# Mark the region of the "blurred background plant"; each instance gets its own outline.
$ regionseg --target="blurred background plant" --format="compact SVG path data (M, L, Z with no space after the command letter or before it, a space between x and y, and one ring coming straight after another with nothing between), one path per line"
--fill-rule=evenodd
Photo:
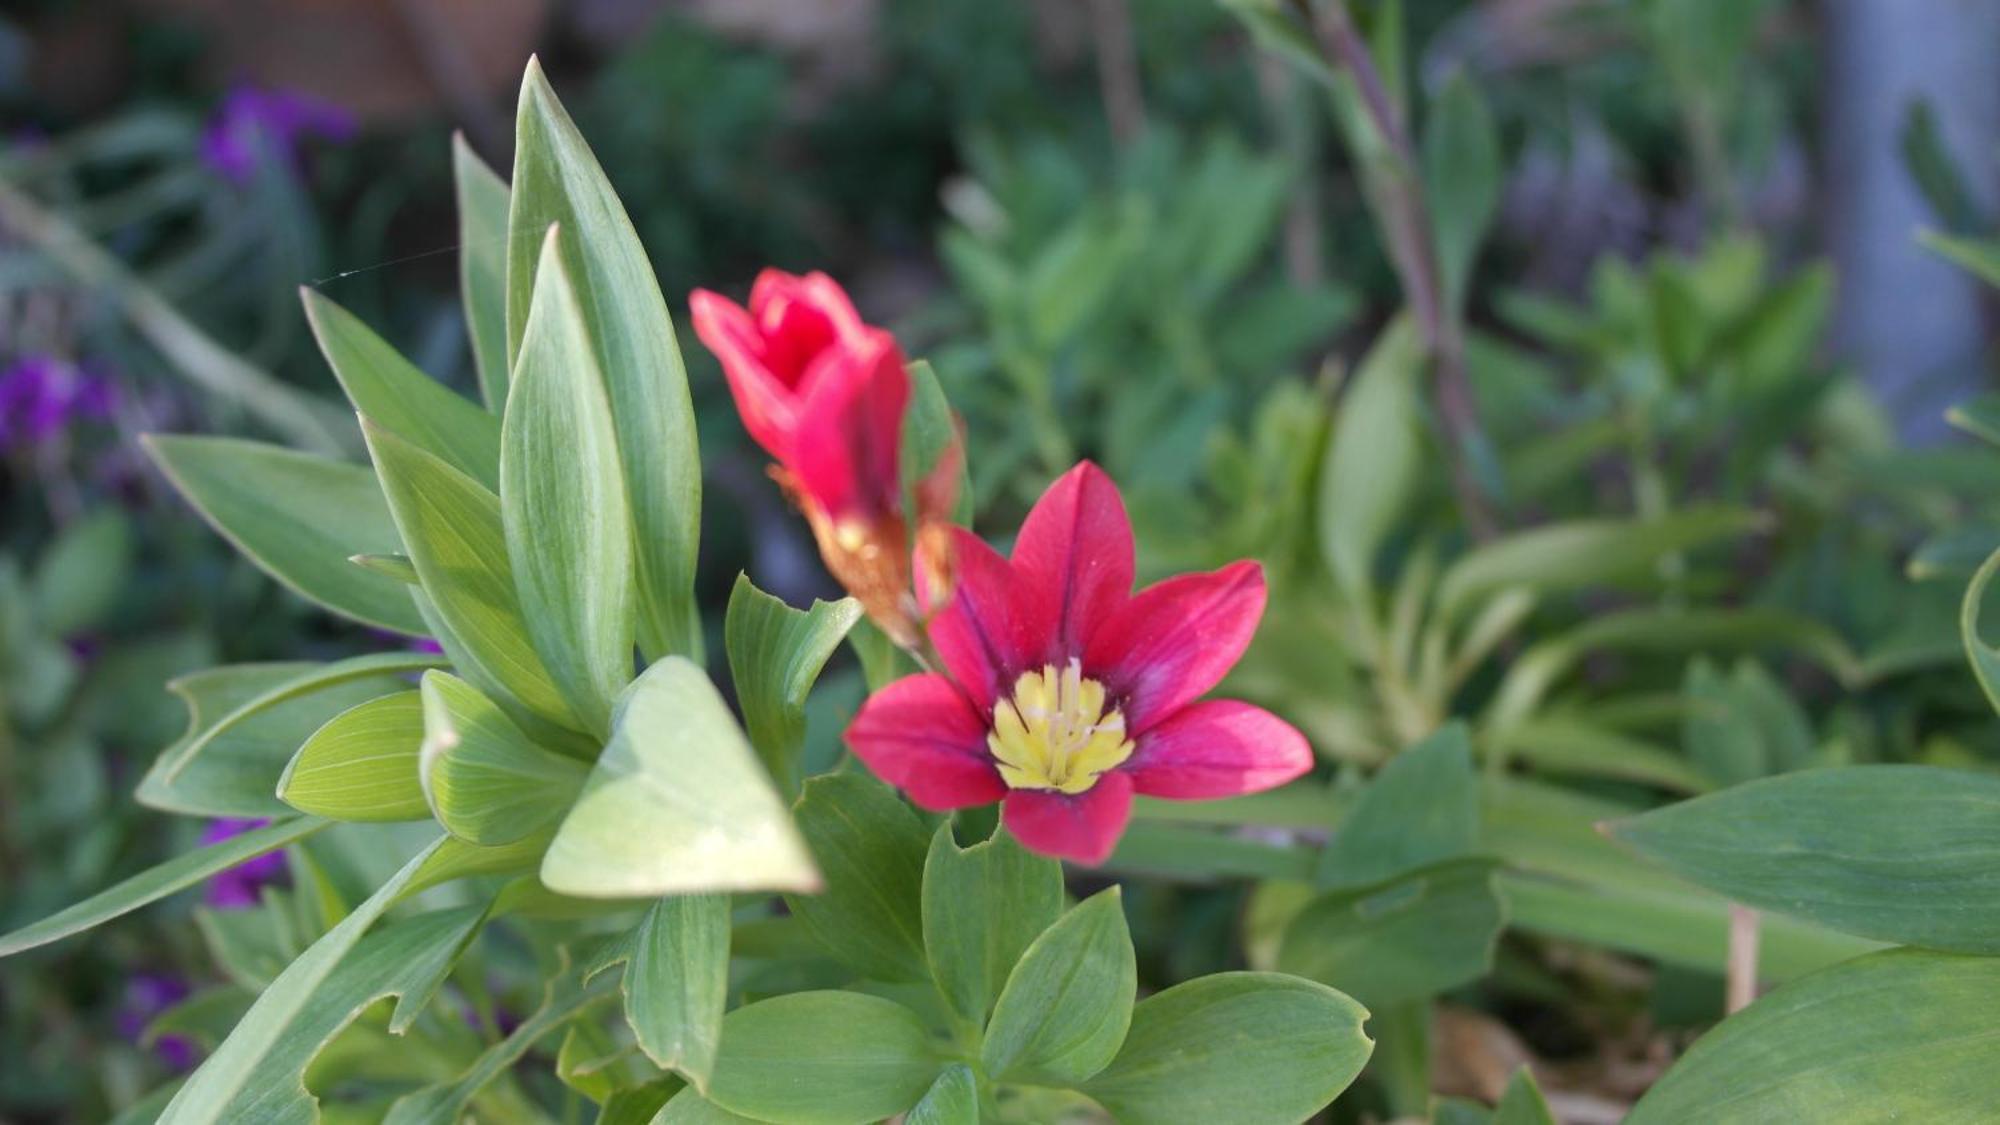
M6 518L0 541L0 932L193 843L127 798L181 720L166 679L220 661L316 659L398 646L312 611L233 556L164 487L135 442L142 431L245 432L331 453L360 449L293 300L300 285L337 297L434 376L468 392L477 380L459 309L454 213L449 132L505 168L509 94L527 52L541 52L632 214L676 312L694 285L740 291L763 265L828 269L933 365L970 432L979 523L1005 527L1074 458L1095 457L1125 486L1150 574L1260 556L1273 572L1273 612L1232 688L1295 719L1336 777L1314 800L1218 806L1224 841L1161 814L1124 867L1149 871L1176 848L1222 848L1213 870L1263 882L1130 883L1127 896L1147 987L1242 963L1275 963L1340 983L1364 971L1326 930L1352 887L1408 871L1301 871L1232 860L1228 845L1324 839L1335 809L1367 808L1378 772L1458 718L1487 787L1427 861L1494 853L1508 870L1417 901L1411 920L1472 935L1406 988L1374 999L1384 1043L1357 1108L1428 1114L1432 1093L1494 1101L1516 1064L1532 1061L1565 1120L1613 1120L1722 1004L1719 901L1647 884L1587 830L1594 819L1814 764L1910 762L1993 768L1996 721L1962 662L1957 613L1966 578L2000 541L1994 459L1929 437L1936 389L1982 386L1979 307L1925 335L1959 340L1919 394L1840 313L1925 259L1908 221L1860 243L1876 190L1913 195L1943 252L1992 276L1994 92L1968 93L1948 57L1915 88L1893 71L1903 47L1853 53L1870 5L1718 0L1378 0L1341 6L1260 0L852 0L823 4L545 0L234 4L189 0L87 6L40 0L0 16L0 437ZM289 886L191 929L154 917L7 968L0 1116L26 1121L102 1120L215 1040L261 977L336 917L390 853L336 830L297 854ZM796 604L831 587L738 429L712 360L688 349L713 502L699 593L719 608L739 570ZM536 1007L516 968L549 951L497 948L458 975L474 1020L422 1029L424 1047L389 1067L379 1022L358 1028L348 1070L391 1083L449 1076L511 1012ZM1767 980L1853 950L1815 931L1767 933ZM813 761L827 761L861 676L842 664L815 698ZM172 1012L160 1049L134 1041L142 1008ZM2000 47L2000 20L1965 14L1960 39ZM1456 367L1470 396L1470 430L1439 395ZM1449 789L1455 759L1440 751L1407 766ZM498 1086L487 1110L506 1119L537 1093ZM1876 170L1826 192L1831 159Z

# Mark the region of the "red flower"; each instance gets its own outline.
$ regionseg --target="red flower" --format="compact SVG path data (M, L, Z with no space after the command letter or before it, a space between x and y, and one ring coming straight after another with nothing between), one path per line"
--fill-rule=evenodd
M719 357L747 431L778 462L774 474L806 516L830 571L892 637L906 645L916 642L921 614L911 593L911 543L903 506L899 459L901 428L911 389L903 355L890 332L864 323L840 285L821 272L800 277L768 268L757 277L746 309L713 292L697 289L690 298L697 336ZM957 462L949 457L919 488L918 529L947 517L955 497ZM926 549L925 565L949 573L949 561Z
M895 681L869 699L845 734L849 747L871 770L929 810L945 810L1003 801L1003 822L1028 849L1092 864L1105 860L1124 830L1134 793L1177 799L1217 798L1259 791L1290 782L1311 768L1311 748L1295 728L1260 708L1233 701L1195 702L1239 660L1261 617L1267 596L1261 566L1245 560L1212 573L1177 576L1133 594L1134 552L1131 529L1117 488L1101 470L1086 461L1058 480L1038 502L1021 529L1010 560L971 533L954 527L957 589L929 625L929 636L950 675L922 674Z

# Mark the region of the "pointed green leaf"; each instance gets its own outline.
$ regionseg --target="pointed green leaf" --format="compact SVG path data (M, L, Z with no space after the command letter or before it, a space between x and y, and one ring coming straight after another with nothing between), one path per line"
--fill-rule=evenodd
M867 776L843 772L810 779L795 807L797 823L825 880L818 893L787 896L787 904L830 954L864 977L887 981L920 981L927 978L921 916L921 885L929 834L920 819L895 793Z
M1921 765L1871 765L1801 772L1757 781L1608 824L1613 836L1683 877L1751 906L1781 912L1864 937L1971 953L2000 954L2000 777Z
M302 812L346 821L397 821L422 819L430 814L418 777L418 753L424 732L422 706L418 691L404 691L379 697L343 711L320 728L300 747L278 782L278 796Z
M767 1125L762 1122L730 1112L702 1098L697 1090L685 1089L674 1095L651 1122L651 1125Z
M1064 889L1060 863L1028 852L1003 831L974 847L960 849L947 822L933 836L922 878L923 947L939 990L960 1017L983 1026L994 999L1026 948L1062 914Z
M537 747L497 706L466 682L435 669L423 677L420 695L420 734L419 797L448 833L469 843L490 847L508 844L551 827L568 812L589 771L584 762Z
M1595 586L1641 585L1658 579L1660 558L1745 534L1760 525L1756 514L1742 509L1709 506L1686 508L1651 520L1595 518L1548 524L1491 541L1463 555L1445 574L1439 590L1440 611L1450 618L1511 586L1540 591L1563 591Z
M701 469L691 401L671 319L657 281L630 220L593 155L533 59L520 91L512 188L507 269L507 321L510 356L518 356L529 317L535 273L548 227L559 223L566 233L561 250L611 401L636 536L641 621L638 637L650 658L670 651L700 659L700 625L692 590L700 526Z
M908 1111L926 1092L940 1068L926 1028L913 1012L889 1000L853 992L819 991L796 993L754 1003L730 1013L724 1020L722 1046L708 1096L715 1104L734 1113L790 1125L866 1125Z
M326 359L357 412L369 418L491 488L497 487L500 450L499 424L494 417L419 370L357 317L314 289L300 289L308 321Z
M1972 1122L1985 1120L2000 1101L2000 1068L1994 1065L1994 1012L2000 1010L2000 958L1959 956L1914 950L1891 950L1856 958L1783 986L1722 1023L1698 1041L1645 1095L1627 1118L1627 1125L1763 1125L1770 1122Z
M506 543L525 625L539 655L576 716L600 736L607 730L610 705L633 676L634 538L609 400L557 248L565 232L550 228L504 416L500 495Z
M1182 1122L1227 1121L1244 1125L1290 1125L1310 1118L1353 1082L1374 1046L1361 1028L1368 1013L1347 996L1323 985L1274 973L1229 972L1204 977L1172 987L1139 1003L1132 1013L1130 1029L1115 1060L1081 1088L1126 1125L1177 1125Z
M902 488L906 512L921 512L918 491L948 453L957 457L954 485L956 500L953 510L947 514L956 524L971 525L973 513L969 468L957 418L929 361L919 360L908 364L911 393L902 428Z
M1424 447L1418 395L1423 360L1416 332L1406 317L1387 326L1365 358L1336 415L1319 481L1317 519L1322 554L1349 597L1362 598L1373 588L1373 571L1378 553L1395 528L1416 485Z
M503 845L487 847L468 843L455 837L448 837L405 887L403 898L407 898L429 888L463 878L487 875L503 875L530 872L537 868L548 848L554 832L546 830ZM495 915L504 913L504 895L494 908Z
M1494 1110L1491 1125L1559 1125L1556 1120L1530 1069L1524 1065L1514 1073Z
M461 301L483 399L491 412L501 414L507 397L509 364L506 318L507 233L510 196L508 185L471 148L461 132L453 135L453 164L458 216Z
M150 435L143 442L162 471L203 517L244 555L288 589L333 612L378 627L412 635L422 634L425 626L404 585L389 578L354 567L347 561L352 555L402 552L402 543L374 474L364 467L241 439Z
M787 790L794 788L806 729L805 701L822 668L860 616L859 603L850 598L831 603L818 601L804 613L757 589L745 575L739 575L728 605L725 621L725 642L732 677L751 743L775 779Z
M1506 916L1495 885L1495 862L1485 859L1460 859L1435 864L1375 885L1327 892L1309 903L1286 929L1278 958L1278 969L1337 987L1377 1010L1426 998L1486 975Z
M976 1079L971 1069L963 1064L953 1064L942 1071L922 1100L903 1117L903 1125L979 1125L979 1100Z
M703 671L684 659L672 656L653 665L636 680L619 703L610 740L546 855L540 874L550 890L581 897L643 897L713 890L802 890L819 885L812 858L733 716Z
M641 1048L655 1064L683 1074L698 1090L707 1091L720 1042L729 984L730 902L724 894L663 897L648 910L636 933L624 983L627 1019Z
M181 855L131 877L98 894L0 938L0 957L8 956L87 930L196 884L221 871L287 845L327 826L328 822L309 816L274 823Z
M1118 887L1113 886L1073 908L1029 945L1010 975L996 1005L982 1046L981 1061L988 1076L1042 1084L1073 1084L1090 1078L1111 1062L1126 1037L1136 991L1136 961Z
M1476 257L1499 203L1503 171L1494 121L1476 85L1462 72L1453 76L1431 103L1422 140L1422 164L1446 300L1456 308L1462 307Z
M431 604L446 629L438 635L454 665L465 677L502 705L525 728L536 722L576 727L578 722L528 639L508 554L498 498L478 483L431 454L364 417L363 429L399 528Z
M1434 862L1468 856L1476 851L1479 832L1479 798L1468 733L1462 724L1452 723L1422 742L1395 756L1369 783L1350 812L1341 820L1319 863L1316 880L1325 887L1368 885L1381 882Z

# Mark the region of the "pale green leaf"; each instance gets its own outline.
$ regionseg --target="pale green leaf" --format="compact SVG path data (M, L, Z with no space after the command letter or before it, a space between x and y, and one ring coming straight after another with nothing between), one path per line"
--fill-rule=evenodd
M483 398L489 410L501 414L507 397L509 364L506 318L507 237L510 196L508 185L472 149L461 132L453 135L453 168L458 219L461 302Z
M798 611L756 588L745 575L739 575L728 605L725 621L725 640L731 674L750 740L773 777L788 791L794 788L806 730L805 701L825 664L860 616L859 603L850 598L830 603L816 600L809 611Z
M715 1104L734 1113L790 1125L866 1125L907 1111L924 1095L941 1066L924 1025L913 1012L889 1000L853 992L817 991L796 993L754 1003L731 1012L724 1020L722 1043L708 1096Z
M395 821L424 819L429 813L417 772L418 754L424 731L420 694L414 690L381 696L340 713L309 737L287 766L278 783L278 796L302 812L346 821Z
M419 794L440 824L454 836L472 844L491 847L507 844L550 828L567 813L589 770L582 761L539 748L493 703L464 681L435 669L422 679L420 713Z
M979 1125L979 1096L975 1077L971 1069L963 1064L953 1064L944 1070L919 1102L903 1117L903 1125Z
M637 929L624 982L626 1015L641 1048L654 1063L685 1075L697 1089L706 1092L717 1056L729 986L730 902L724 894L662 897L649 910Z
M997 1002L981 1050L982 1067L989 1076L1043 1084L1082 1082L1104 1068L1116 1055L1126 1036L1136 990L1136 962L1119 888L1113 886L1073 908L1029 945L1012 971Z

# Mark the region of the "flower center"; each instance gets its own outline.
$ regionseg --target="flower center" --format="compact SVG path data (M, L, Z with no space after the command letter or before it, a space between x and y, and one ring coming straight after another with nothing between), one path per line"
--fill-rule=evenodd
M1052 664L1024 673L1017 679L1010 698L996 702L988 744L1004 783L1011 788L1053 790L1073 795L1091 789L1100 775L1127 760L1135 748L1127 737L1124 718L1117 709L1105 710L1106 694L1102 683L1082 676L1079 660L1072 659L1064 669Z

